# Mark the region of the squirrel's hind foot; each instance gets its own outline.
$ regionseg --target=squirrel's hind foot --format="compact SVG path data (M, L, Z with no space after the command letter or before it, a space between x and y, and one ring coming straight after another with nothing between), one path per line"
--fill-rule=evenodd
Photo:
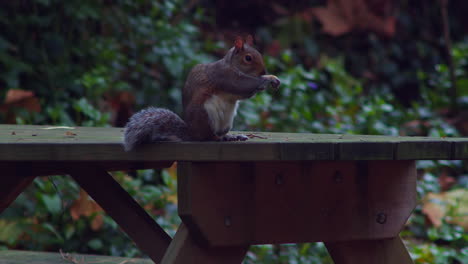
M249 139L248 137L242 134L233 135L231 134L226 134L228 135L224 135L221 139L223 141L245 141Z

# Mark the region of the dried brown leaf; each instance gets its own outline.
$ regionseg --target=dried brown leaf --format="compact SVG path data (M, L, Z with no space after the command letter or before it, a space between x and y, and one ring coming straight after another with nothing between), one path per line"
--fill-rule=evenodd
M450 189L456 182L455 178L449 175L447 169L444 169L440 175L439 174L438 180L440 187L442 191L446 191Z
M28 91L19 89L9 89L7 93L6 92L5 104L13 104L21 101L28 98L34 97L34 93L32 91Z
M31 112L39 112L41 111L41 107L38 98L36 98L33 92L19 89L10 89L7 93L3 108L7 109L13 106L17 107L21 107L26 109Z
M422 211L426 216L430 223L436 227L440 227L444 220L448 223L456 224L462 227L468 232L468 190L464 189L457 189L451 191L440 193L429 193L422 201L423 206Z
M328 0L327 5L323 7L312 8L306 11L314 16L322 23L324 32L334 36L339 36L349 32L355 29L368 30L387 36L393 36L395 32L395 27L396 21L394 17L388 15L388 10L392 10L392 0L359 0L352 1L346 0ZM374 7L377 6L383 6L386 10L383 11ZM377 1L379 2L379 5L375 5ZM307 15L302 16L307 17Z
M64 134L67 136L76 136L77 134L70 131L68 131Z
M94 214L97 213L93 219L91 223L91 228L94 230L99 230L103 224L103 220L102 209L94 200L90 199L87 193L81 188L79 198L75 200L70 208L70 212L72 219L76 221L82 216L89 217Z

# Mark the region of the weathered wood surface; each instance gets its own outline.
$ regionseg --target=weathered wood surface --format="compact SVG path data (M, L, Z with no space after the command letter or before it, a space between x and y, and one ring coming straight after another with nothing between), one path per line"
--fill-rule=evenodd
M161 264L240 264L246 255L249 246L213 248L202 246L192 235L184 224L181 224L163 259Z
M155 264L149 259L116 257L79 254L68 254L64 253L64 258L60 253L42 252L11 250L7 250L5 251L0 251L0 264L66 264L77 263L90 264L94 263L105 264Z
M0 161L28 160L33 161L138 161L142 162L165 161L237 161L241 160L260 161L289 160L409 160L432 159L468 159L468 138L401 137L379 136L345 135L338 134L276 133L244 132L255 136L246 142L165 142L148 144L132 152L124 152L121 144L123 128L89 128L83 127L63 128L44 126L32 126L0 125Z
M173 163L169 161L153 162L143 162L131 161L127 162L111 161L83 161L71 162L57 161L51 160L53 161L0 161L0 171L2 171L2 175L10 175L16 177L39 176L59 175L68 174L70 168L77 167L98 167L106 171L137 170L146 169L169 168Z
M210 163L206 162L179 162L178 182L179 214L183 221L195 235L211 246L239 246L253 244L271 244L322 241L338 241L391 238L398 235L416 204L416 170L414 161L362 161L358 162L343 161L320 162L243 162L239 163L229 162Z

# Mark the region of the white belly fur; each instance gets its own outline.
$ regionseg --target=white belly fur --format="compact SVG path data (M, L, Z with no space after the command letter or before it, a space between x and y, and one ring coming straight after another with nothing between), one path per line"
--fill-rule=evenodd
M223 95L213 95L204 103L204 107L208 114L209 119L211 127L215 134L221 134L228 131L232 128L233 119L236 114L238 106L238 101L232 98L227 98Z

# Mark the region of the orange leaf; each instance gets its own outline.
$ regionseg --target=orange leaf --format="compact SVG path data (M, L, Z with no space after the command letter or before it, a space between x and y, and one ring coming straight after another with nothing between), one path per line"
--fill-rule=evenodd
M90 217L92 214L98 213L94 218L91 223L91 227L93 230L97 230L101 228L103 223L103 217L101 213L103 211L101 207L93 200L89 197L87 193L82 189L80 189L80 193L78 199L74 201L70 209L70 213L74 221L78 220L82 216Z
M5 104L11 104L19 102L22 100L32 97L34 97L34 93L32 91L28 91L19 89L9 89L7 93L6 92Z
M353 22L347 13L348 7L352 6L354 1L347 1L343 4L340 0L329 0L326 7L311 8L312 14L322 23L323 27L323 31L330 34L330 35L337 36L344 34L351 31L353 27Z
M177 162L175 162L171 165L172 166L166 169L169 174L172 177L170 178L176 179L177 177Z
M40 103L38 98L36 98L33 92L19 89L10 89L6 94L4 105L0 105L0 112L9 112L10 108L15 107L23 108L31 112L40 112L41 108ZM8 120L14 120L14 116L9 116ZM10 111L10 115L12 114Z
M95 231L96 231L100 230L104 222L104 219L102 214L99 214L95 216L91 223L91 229Z
M442 191L446 191L456 183L456 181L454 177L448 175L448 173L447 169L444 169L440 175L439 174L438 180L440 187Z
M357 0L353 1L345 0L328 0L326 7L312 8L304 12L310 13L318 19L322 23L324 32L334 36L339 36L349 32L355 29L368 30L387 36L393 36L395 32L395 18L391 16L386 16L392 8L392 0ZM379 6L384 6L385 10L384 11L375 8L378 1ZM303 16L307 17L309 15L305 14Z
M426 216L430 222L430 223L436 227L440 227L442 224L442 220L445 215L445 207L441 205L444 198L445 197L441 194L429 193L425 198L423 202L423 206L422 211Z
M440 193L441 194L431 193L427 194L422 201L423 206L422 211L426 216L430 223L436 227L440 227L443 221L461 226L468 232L468 190L464 189L457 189L451 191Z

